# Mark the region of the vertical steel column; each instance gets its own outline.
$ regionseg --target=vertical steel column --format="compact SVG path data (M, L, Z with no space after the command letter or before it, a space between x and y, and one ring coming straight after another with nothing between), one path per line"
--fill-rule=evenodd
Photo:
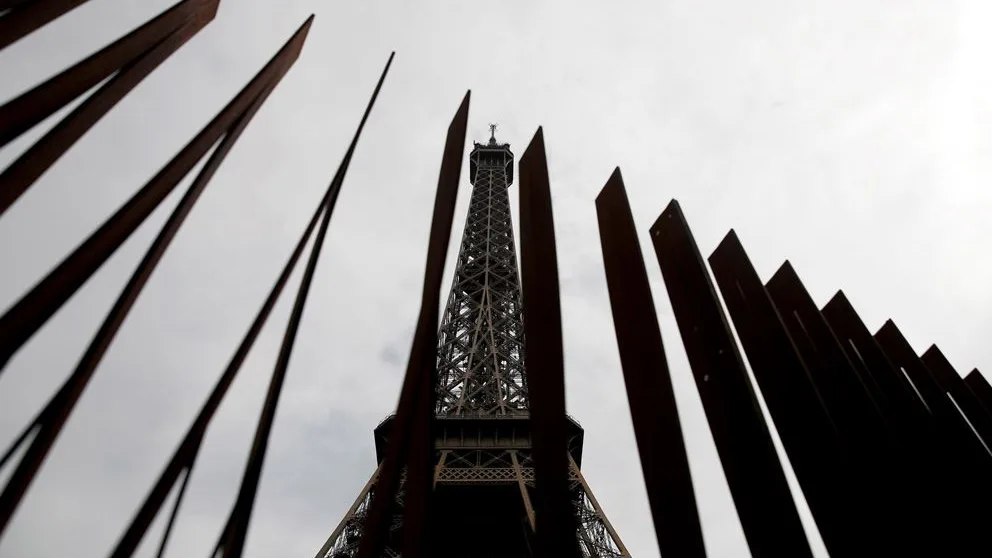
M89 0L0 0L0 51L6 47L67 12Z
M842 291L838 292L822 309L822 313L830 327L840 341L850 360L865 378L871 378L871 384L878 390L872 395L882 411L885 418L904 433L916 432L928 422L929 414L923 402L917 395L901 372L894 368Z
M992 418L985 412L984 408L936 345L932 345L921 357L922 361L931 372L943 391L950 395L969 425L983 442L986 449L992 448Z
M435 201L428 250L420 313L395 418L392 425L379 483L371 501L358 554L359 558L378 558L384 546L403 466L408 465L408 490L404 512L404 555L415 558L424 555L423 537L431 483L429 460L433 459L434 439L431 432L434 408L431 404L434 386L437 341L437 315L444 262L449 240L465 139L470 92L465 95L448 129ZM407 533L415 528L420 532Z
M804 362L827 410L838 430L853 447L865 448L886 443L885 423L868 387L869 381L860 377L834 334L831 330L789 261L783 264L766 284L766 289Z
M966 384L972 392L975 397L981 402L986 412L992 416L992 387L977 369L973 369L964 379Z
M601 244L615 330L628 399L659 549L663 556L704 557L705 550L677 407L647 274L627 196L619 169L617 167L596 199Z
M542 127L538 129L519 161L521 244L521 281L523 306L526 310L524 327L527 349L525 356L530 401L535 477L535 491L537 555L543 557L578 557L577 523L568 491L568 466L560 299L554 226L548 173Z
M679 204L673 200L651 228L651 236L696 384L751 553L754 557L779 556L801 557L812 555L790 491L752 387L706 268Z
M284 75L298 55L303 42L300 38L287 46L257 74L251 82L192 140L140 190L41 281L9 309L0 320L0 370L12 356L103 264L159 205L215 143L226 133L264 91Z
M863 504L853 506L852 517L860 515L863 526L877 543L881 552L890 553L910 550L909 540L914 540L921 529L910 530L913 536L905 536L909 519L906 512L915 502L916 496L910 497L906 487L912 486L905 462L891 453L895 449L882 416L871 396L865 380L857 372L790 263L786 261L767 283L766 288L829 414L851 453L853 491L850 502L860 500ZM868 548L858 548L857 552L865 552Z
M968 522L974 514L965 510L976 497L970 479L974 473L973 454L967 447L977 441L949 399L892 320L887 320L874 337L894 366L908 377L924 402L929 415L928 428L918 430L917 437L919 452L913 457L919 472L916 492L919 492L921 505L916 512L929 521L929 527L935 531L934 541L928 552L951 553L969 552L968 548L975 548L977 532Z
M0 176L0 216L84 134L142 80L213 19L217 9L218 0L185 0L108 46L45 82L0 106L0 146L5 145L108 77L108 81L86 98L83 102L5 169ZM0 26L8 17L16 17L16 13L0 17Z
M365 111L346 154L299 240L262 306L198 415L177 449L111 555L114 558L130 557L134 553L178 478L185 472L187 478L190 474L207 428L269 316L323 213L332 212L343 181L345 171L364 125L376 100L392 60L391 55L370 98ZM178 509L180 503L177 499L173 509Z
M844 505L852 497L856 484L851 472L847 446L843 444L806 368L735 232L730 231L709 258L709 263L755 377L796 475L827 548L832 554L847 556L873 548L873 534L864 530L859 506Z
M4 339L4 361L46 321L130 235L222 135L227 136L207 163L150 248L122 293L74 372L53 397L29 428L38 431L0 495L0 534L4 530L94 372L100 360L154 268L200 193L254 113L296 60L303 45L312 20L312 16L241 92L151 181L81 246L0 319L0 338Z

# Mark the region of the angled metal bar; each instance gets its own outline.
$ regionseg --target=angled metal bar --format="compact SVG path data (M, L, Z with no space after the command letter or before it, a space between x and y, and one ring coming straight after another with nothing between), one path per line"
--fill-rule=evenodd
M886 425L880 411L872 398L868 382L859 375L791 264L787 260L766 284L766 289L773 302L821 397L837 429L852 447L869 448L886 443Z
M860 514L862 521L878 552L884 554L911 552L913 548L919 549L919 537L929 535L933 526L914 522L913 512L921 498L920 490L912 491L906 489L919 484L912 471L916 461L904 457L897 451L881 413L871 396L867 383L858 373L790 263L786 261L766 284L766 289L808 371L825 407L851 453L853 462L852 479L857 495L850 500L861 499L851 515ZM857 552L868 553L867 544ZM906 529L911 524L916 525L916 529Z
M10 10L0 15L0 51L13 43L78 6L89 0L0 0L0 12Z
M450 241L459 181L464 155L470 92L467 92L449 129L439 174L430 233L420 315L410 358L413 374L420 377L418 403L411 418L411 433L407 464L407 483L403 519L403 556L431 556L430 541L426 534L431 532L431 497L433 490L433 468L435 456L434 413L436 402L436 379L438 336L438 317L445 260Z
M974 369L965 377L964 381L974 395L981 403L988 414L992 417L992 387L989 383L979 371L978 369Z
M192 468L207 428L276 303L284 287L293 271L322 215L332 213L352 154L384 81L393 58L391 54L367 105L361 120L346 154L289 258L237 350L178 448L111 555L114 558L130 557L135 551L180 475Z
M168 195L200 159L235 122L267 87L281 78L299 55L309 26L309 21L224 109L158 173L111 217L0 318L0 371L13 355L103 264L113 254Z
M975 498L975 491L970 481L974 474L974 454L970 452L978 449L973 436L950 400L892 320L887 320L874 337L891 363L912 382L913 387L927 406L930 426L917 434L917 452L908 454L907 466L915 471L915 491L918 495L918 502L913 508L918 526L915 530L924 529L931 531L929 546L923 548L925 554L966 554L976 547L976 532L982 532L969 524L977 509L975 505L982 506Z
M26 492L118 331L163 255L214 174L275 85L273 84L259 96L239 119L217 147L173 211L154 240L106 317L71 375L45 407L34 423L37 433L9 480L0 498L0 534L4 529Z
M848 448L842 442L803 361L735 232L730 231L709 258L709 263L757 382L828 551L835 555L850 555L875 543L872 532L864 532L860 506L843 505L852 500L857 484L851 474Z
M110 47L21 96L0 107L0 128L4 128L3 141L8 141L39 121L38 117L46 116L57 108L56 101L69 102L68 92L81 90L81 85L89 84L102 73L108 75L117 68L102 62L101 52L130 54L130 59L118 67L117 73L3 171L0 175L0 216L85 133L132 89L187 41L213 19L217 6L217 0L210 2L188 0L174 7L119 41L133 44L134 50L128 52ZM87 68L95 70L95 66L104 71L85 76ZM79 83L71 83L74 76ZM8 131L8 122L13 124ZM127 41L133 35L135 39Z
M751 554L756 557L779 556L812 556L795 504L751 384L702 258L678 202L673 200L650 229L653 244L696 384Z
M968 425L982 441L986 450L992 447L992 420L985 411L980 402L964 382L939 348L935 345L931 345L925 353L921 356L921 360L931 372L937 382L945 393L949 394L960 413L967 421Z
M212 20L216 13L219 0L184 0L114 42L42 83L0 106L0 146L5 145L116 72L126 68L133 70L136 62L174 35L181 32L187 39ZM104 112L114 105L134 84L126 89L116 89L117 94L103 93L103 103L109 103ZM90 127L76 124L83 132ZM0 17L0 25L7 19L10 15ZM34 5L54 3L42 0Z
M617 167L596 199L601 244L614 325L630 409L660 553L665 556L702 557L706 555L675 397L645 266L621 173Z
M425 474L420 470L425 460L420 452L427 452L433 457L433 439L424 440L423 415L416 426L417 414L426 415L428 422L433 414L428 391L433 392L435 362L426 357L436 352L437 318L445 254L448 246L464 146L470 97L470 91L465 96L448 129L435 202L429 242L423 290L417 327L399 400L379 478L366 518L357 558L378 558L384 548L403 466L412 462L416 468L408 477L410 487L424 485L407 494L405 510L428 510L428 493L416 493L421 490L430 489L430 466ZM415 525L425 525L426 518L404 513L404 555L420 556L424 547L423 532L409 536L405 534L410 528L410 520ZM409 457L412 442L414 457Z
M903 374L894 367L871 334L843 292L839 290L835 295L821 310L824 317L839 340L849 358L864 378L871 378L871 383L874 388L873 396L887 420L905 433L912 433L924 428L929 420L929 414L924 404Z
M546 557L570 557L579 555L575 514L568 492L568 448L567 444L560 298L553 216L543 131L540 126L519 161L521 264L521 283L523 306L526 310L523 333L528 344L524 362L528 373L535 476L536 555Z
M874 338L895 368L906 375L912 383L912 386L933 418L940 421L955 423L959 421L958 416L946 394L932 373L919 357L894 322L890 319L875 333Z

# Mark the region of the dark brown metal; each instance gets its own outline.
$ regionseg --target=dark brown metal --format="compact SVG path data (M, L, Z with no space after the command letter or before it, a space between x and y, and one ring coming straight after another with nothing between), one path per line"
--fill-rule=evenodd
M524 327L527 349L525 359L530 399L535 477L536 555L549 558L579 556L574 509L568 494L568 449L567 445L560 298L552 207L543 130L540 126L519 161L521 262L521 279L523 306L527 311Z
M23 497L107 350L161 258L210 180L252 118L273 88L274 84L263 92L223 139L169 217L121 293L71 375L45 407L32 426L37 427L37 433L0 496L0 533Z
M213 19L219 1L187 0L178 4L119 40L65 71L0 107L0 145L4 145L94 86L107 76L114 75L0 174L0 216L84 134L142 80Z
M910 379L914 388L925 403L929 418L927 428L918 430L915 437L917 452L909 454L908 465L916 470L915 489L919 502L915 510L923 527L934 532L929 554L938 552L956 554L976 548L976 544L986 544L976 539L983 530L972 525L972 519L977 515L983 499L975 484L975 452L979 450L977 441L949 399L892 320L887 320L874 337L893 365Z
M188 432L113 552L112 558L130 557L134 553L178 478L185 472L187 478L191 471L208 426L277 301L322 215L332 214L346 172L358 140L383 84L394 56L391 54L372 94L350 145L326 191L267 298L232 358ZM173 515L179 504L177 499ZM163 537L162 547L166 543Z
M838 292L822 309L822 313L853 364L864 379L872 379L869 383L873 390L873 397L887 421L904 434L915 433L929 421L929 414L923 402L903 374L894 367L871 334L842 291Z
M964 379L966 384L972 392L975 397L981 402L986 412L992 416L992 387L977 369L973 369Z
M89 278L125 241L203 156L231 127L245 112L264 90L282 77L298 56L306 33L294 37L216 117L137 193L58 266L8 310L0 320L0 370L4 367L13 355Z
M651 228L651 236L697 387L752 556L812 556L811 552L781 465L746 371L697 246L678 203L674 199Z
M886 425L878 408L871 396L868 382L860 377L834 334L831 330L791 264L787 260L766 284L766 289L804 362L824 405L838 430L852 447L869 448L886 443Z
M67 12L89 0L0 0L0 51L6 47Z
M428 248L421 308L410 359L411 372L419 378L420 393L411 420L410 448L407 463L407 488L403 520L403 555L415 557L431 555L425 535L430 529L429 521L435 453L434 420L437 352L438 312L446 254L449 246L461 170L463 161L470 95L468 91L448 131L437 187Z
M970 390L939 348L934 344L921 357L922 361L931 372L937 382L945 393L949 394L960 413L967 420L967 424L983 443L987 452L992 446L992 420L988 416L980 402Z
M659 548L663 556L702 557L706 555L675 397L645 266L621 173L617 167L596 199L600 236L614 325L633 424Z
M754 375L828 551L835 555L847 555L872 548L875 542L869 533L861 532L863 524L859 508L845 505L856 485L851 475L848 448L842 442L811 378L759 277L734 231L730 231L709 258L710 266Z
M854 468L852 472L852 484L854 492L847 503L852 515L861 514L864 528L870 529L866 536L880 543L879 553L888 554L919 550L919 538L932 530L932 526L922 523L914 523L915 529L908 528L915 519L911 512L920 498L919 490L911 492L906 487L919 485L910 471L916 463L897 454L886 423L871 396L867 383L857 372L790 263L786 261L765 286L821 397L823 403L849 450ZM868 552L867 546L858 549L858 553ZM849 506L854 501L861 502L856 506Z
M448 247L457 191L457 183L462 163L470 96L468 91L448 129L432 220L421 305L417 327L385 458L382 464L375 491L365 522L358 558L379 557L385 543L403 465L412 465L412 470L408 469L408 492L404 512L404 556L423 556L425 513L418 513L429 509L428 504L431 476L429 463L426 476L422 469L425 459L433 459L433 440L430 436L430 423L433 413L429 392L433 392L435 359L437 340L437 315L445 256ZM414 527L421 532L406 535ZM426 437L423 421L428 420Z

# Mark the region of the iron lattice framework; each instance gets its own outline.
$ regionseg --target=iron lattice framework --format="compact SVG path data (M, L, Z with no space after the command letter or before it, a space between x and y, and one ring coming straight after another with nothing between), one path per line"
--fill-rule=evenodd
M523 414L527 412L527 393L523 359L524 346L521 299L508 192L512 179L513 157L508 144L497 144L493 137L487 146L477 145L471 156L470 170L474 186L450 295L439 333L437 414L453 416L475 415L479 416Z
M434 477L435 498L439 503L444 532L434 536L437 556L530 556L536 511L531 503L535 480L524 351L523 309L508 190L513 181L514 158L508 144L496 142L494 134L486 144L475 143L470 159L470 175L473 189L452 286L438 334L436 402L435 415L438 420ZM592 494L580 471L582 428L570 419L569 493L574 511L578 548L585 557L621 557L630 556ZM357 555L368 511L373 498L394 417L387 418L375 431L380 466L317 554L317 558L351 558ZM401 482L382 556L398 557L402 531L403 487ZM500 546L492 540L494 535L510 542ZM473 516L491 519L467 520Z

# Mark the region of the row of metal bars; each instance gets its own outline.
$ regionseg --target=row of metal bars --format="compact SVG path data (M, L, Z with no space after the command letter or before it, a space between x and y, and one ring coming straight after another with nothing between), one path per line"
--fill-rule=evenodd
M0 537L3 533L136 299L208 182L255 114L298 57L312 23L312 15L237 96L140 190L0 318L0 370L133 233L212 147L212 154L150 246L71 375L5 452L0 468L24 449L0 495ZM219 0L185 0L89 57L0 107L0 148L99 84L106 81L0 174L0 216L89 129L146 76L214 18ZM407 496L403 511L403 555L424 556L429 542L423 537L429 518L434 449L432 436L439 296L463 156L469 104L467 93L449 128L440 173L428 251L421 310L397 412L394 441L380 470L359 554L376 557L382 550L402 469L406 469ZM536 495L538 553L545 556L578 555L574 513L569 502L559 298L551 208L543 141L540 131L520 163L528 187L522 188L524 297L537 310L527 329L535 349L527 356L532 369L544 371L531 380L535 444L535 477L541 479ZM156 554L162 556L207 428L317 227L317 229L260 415L238 496L212 555L241 556L275 412L307 296L335 203L356 144L392 61L391 55L352 141L325 194L256 317L173 456L113 550L113 558L132 556L172 491L179 491ZM86 0L0 0L0 48L6 47L81 4Z
M976 370L962 380L935 346L919 357L890 320L873 336L840 292L820 311L787 262L766 285L760 280L732 231L708 260L756 380L828 551L837 557L903 553L967 555L983 552L992 491L992 389ZM151 245L72 374L0 459L0 468L27 445L0 497L1 536L137 296L212 176L258 109L298 57L312 20L312 15L241 92L133 197L0 318L0 368L87 281L209 151L217 147ZM751 553L756 556L810 556L809 545L752 385L708 271L677 202L672 202L651 228L651 236L696 384ZM658 542L664 555L705 556L705 551L675 402L645 268L619 169L596 200L611 303L633 422ZM535 461L535 555L578 556L575 513L569 498L559 289L550 191L543 135L540 128L520 160L521 264ZM394 435L378 477L358 556L377 557L388 534L392 503L404 468L408 485L403 512L403 555L427 555L434 448L433 416L438 303L464 148L469 100L467 93L449 128L442 161L429 242L421 309L398 407ZM0 174L0 216L98 120L166 58L213 19L218 0L185 0L102 50L0 107L0 147L7 144L108 77L107 81ZM161 557L206 429L313 234L317 230L260 416L238 495L213 555L241 555L279 394L329 221L356 143L391 63L391 55L347 152L293 252L212 393L110 556L132 556L171 491L183 480L157 554ZM0 49L77 6L85 0L0 0Z
M756 382L826 548L831 556L987 556L992 546L986 534L992 521L992 389L976 369L962 379L935 345L919 357L890 319L873 336L841 291L819 310L788 261L764 284L758 276L734 231L729 232L705 264L679 205L674 199L649 230L693 376L752 556L811 556L810 547L751 381L723 309L725 305ZM601 240L613 316L634 427L659 546L664 556L705 556L705 550L671 382L645 268L621 175L617 168L596 200Z

